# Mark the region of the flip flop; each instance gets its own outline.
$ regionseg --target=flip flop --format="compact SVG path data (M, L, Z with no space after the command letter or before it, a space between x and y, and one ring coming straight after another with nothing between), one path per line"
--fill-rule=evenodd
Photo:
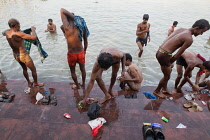
M197 105L193 105L195 106L192 106L192 108L188 108L188 111L191 112L202 112L203 110L203 108Z
M157 123L153 123L152 126L153 131L155 135L155 140L165 140L165 137L162 132L162 125Z
M197 103L190 101L186 103L183 105L185 108L190 108L195 105L199 105Z
M132 98L135 99L137 98L137 93L132 93Z
M42 105L48 105L50 100L50 96L49 98L50 94L48 92L46 95L45 93L43 100L42 101Z
M152 129L151 123L143 123L142 131L143 131L144 140L154 140L155 135Z

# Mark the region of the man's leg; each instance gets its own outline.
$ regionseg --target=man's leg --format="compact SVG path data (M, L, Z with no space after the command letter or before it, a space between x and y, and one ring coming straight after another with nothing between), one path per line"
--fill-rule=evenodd
M161 66L161 69L164 76L160 81L157 88L156 89L153 93L154 94L162 98L165 98L165 95L161 92L159 91L163 88L166 88L164 90L168 89L167 88L167 84L169 79L170 79L170 75L172 70L171 66L167 67L165 66Z
M180 84L177 88L177 92L182 93L183 93L182 89L181 89L187 81L186 77L185 79L182 80ZM188 77L189 78L193 77L192 76L192 71L191 71ZM191 83L189 83L192 88L193 86L193 84Z
M26 66L31 70L33 79L34 79L34 86L44 86L44 84L42 83L38 84L38 82L37 78L38 80L37 75L36 68L34 64L32 58L31 61L25 63Z
M72 87L74 90L75 88L79 89L80 88L77 78L75 71L76 64L73 66L71 66L69 65L72 78L76 86L74 89L74 87L73 85Z
M140 58L143 52L143 45L145 45L140 43L142 42L138 41L137 44L139 48L138 58L139 56Z
M29 78L28 71L27 73L27 68L25 64L21 62L18 63L21 65L21 66L23 70L23 74L28 83L28 87L31 87L32 83Z
M183 66L181 65L176 64L178 65L176 65L177 69L177 77L175 81L175 86L173 92L172 90L172 94L178 93L177 92L177 88L179 84L183 74Z
M110 99L111 99L111 95L108 93L104 83L102 79L102 71L99 73L98 74L96 80L101 90L104 92L105 96L105 97L100 100L100 104L101 104Z
M120 63L113 65L112 68L112 75L110 85L108 91L108 92L112 97L116 97L118 94L117 93L113 93L112 90L113 87L116 81L117 73L119 71Z
M79 63L81 74L82 72L82 84L81 86L84 90L85 88L85 84L86 76L85 63Z

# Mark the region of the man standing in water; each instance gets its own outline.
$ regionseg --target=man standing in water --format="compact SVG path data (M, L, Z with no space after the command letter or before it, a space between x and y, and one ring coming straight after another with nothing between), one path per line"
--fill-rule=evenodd
M56 33L56 26L57 25L53 24L53 20L52 19L48 19L48 23L49 23L47 26L47 30L46 28L45 32Z
M167 85L169 78L170 80L170 75L172 70L173 64L181 55L188 47L190 47L193 42L192 34L193 35L196 37L196 36L201 35L208 30L209 30L210 26L208 21L204 19L199 19L201 20L197 20L193 25L192 28L187 29L183 29L183 28L177 30L167 38L159 48L156 54L156 57L161 67L162 72L164 76L160 81L158 85L158 86L153 93L154 94L162 98L166 98L165 97L164 93L168 94L172 94L172 93L168 91ZM172 56L172 53L176 51L178 49L179 49L176 53L176 54Z
M36 38L36 31L35 33L36 28L35 27L31 27L32 33L31 31L31 35L20 32L20 24L18 20L16 19L10 19L8 22L10 29L3 32L2 34L5 36L6 36L7 40L13 51L14 58L17 60L22 67L23 71L23 74L26 79L28 83L29 88L30 87L34 84L34 86L44 86L44 84L42 83L38 84L37 77L36 67L34 65L33 61L27 52L27 51L24 44L24 39L28 39L35 40ZM28 75L27 68L28 68L31 70L34 81L35 82L31 82Z
M168 31L168 36L169 36L174 32L174 28L177 26L178 22L176 21L173 22L173 26L171 26L171 27Z
M86 99L87 99L93 87L95 81L97 81L98 84L102 91L104 92L105 96L105 97L100 100L100 104L101 104L110 99L113 97L117 96L117 94L114 94L112 90L113 87L115 83L117 75L118 70L119 72L120 65L120 61L122 65L122 76L124 75L125 69L125 60L126 58L124 53L115 48L106 48L101 50L99 55L93 67L91 77L87 87L85 96L83 100L81 102L85 103ZM102 73L110 68L111 66L112 68L112 73L111 82L108 91L107 90L104 83L102 79Z
M138 57L142 57L141 56L143 52L143 48L145 44L146 47L147 43L147 39L148 40L150 41L150 37L149 32L150 24L146 22L148 22L149 16L148 14L144 14L143 17L143 22L139 23L137 26L136 34L137 38L136 37L136 42L139 48L139 52Z
M88 43L87 37L89 36L89 32L85 22L84 19L79 16L76 16L68 11L62 8L60 10L61 17L63 24L61 27L62 30L66 39L67 39L68 51L67 56L72 78L75 84L73 84L72 88L74 89L78 89L80 88L75 71L76 63L79 63L80 68L82 75L82 83L81 87L84 88L85 88L86 71L85 68L85 56ZM84 50L83 48L82 41L82 37L84 40Z

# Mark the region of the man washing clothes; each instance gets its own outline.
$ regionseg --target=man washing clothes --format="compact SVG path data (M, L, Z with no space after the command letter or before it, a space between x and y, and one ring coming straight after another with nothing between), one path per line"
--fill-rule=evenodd
M61 30L62 30L67 41L68 49L67 56L68 62L70 69L72 78L74 82L74 83L72 86L73 89L78 89L80 88L75 71L76 63L78 63L82 74L82 84L81 86L84 90L85 86L86 73L85 66L85 56L88 45L88 41L87 37L89 36L89 32L85 22L83 18L79 16L76 16L68 11L62 8L60 10L61 18L63 25L61 26ZM82 40L84 41L84 47L83 49Z

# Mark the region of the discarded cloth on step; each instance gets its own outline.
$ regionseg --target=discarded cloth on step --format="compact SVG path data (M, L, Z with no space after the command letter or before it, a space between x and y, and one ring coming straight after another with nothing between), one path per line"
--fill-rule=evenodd
M92 136L97 136L99 128L101 128L104 123L106 123L106 120L104 118L100 117L98 118L97 118L88 122L88 123L92 129Z
M48 55L44 50L42 47L42 46L38 38L38 36L36 40L24 39L24 42L27 52L30 54L31 45L32 43L37 46L39 54L40 54L40 58L42 63L44 62L42 61L46 60L44 59L48 57ZM31 28L23 30L23 32L27 34L31 34Z
M149 92L143 92L143 94L147 97L151 99L157 99L156 96L155 96Z

